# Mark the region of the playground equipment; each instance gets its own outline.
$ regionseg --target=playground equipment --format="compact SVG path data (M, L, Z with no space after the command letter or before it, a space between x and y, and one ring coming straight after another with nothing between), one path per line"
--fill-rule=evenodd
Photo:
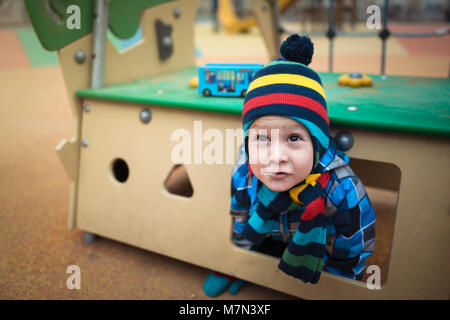
M386 244L389 255L387 280L379 290L369 290L365 283L325 273L317 285L305 284L278 271L278 258L237 248L231 241L232 220L229 214L229 190L233 161L205 163L202 154L207 129L217 137L226 137L228 130L241 128L242 98L203 97L188 86L189 79L196 75L193 40L193 26L197 3L190 0L166 1L138 0L124 2L120 0L78 1L82 15L82 28L74 33L64 27L68 17L64 0L49 1L50 5L62 18L60 23L54 21L47 13L42 0L25 0L33 26L44 47L57 50L74 118L72 139L60 141L56 151L71 181L68 226L135 246L230 275L302 298L330 299L449 298L449 276L446 267L449 263L449 199L446 195L450 173L447 169L450 158L449 80L391 76L384 80L379 76L373 76L374 86L359 89L337 86L339 74L329 73L320 74L326 93L332 130L342 146L348 150L352 167L366 185L398 192L392 242ZM132 47L119 52L105 35L107 26L118 37L126 38L134 35L140 24L143 38ZM194 146L191 161L174 160L174 149L180 132L188 135ZM236 135L237 143L230 148L237 150L243 136Z
M257 25L255 17L249 17L245 19L239 18L234 11L230 0L218 0L217 17L222 27L224 28L226 32L230 33L234 33L248 31L248 29Z
M411 32L407 33L401 32L392 32L388 29L389 9L389 0L384 0L382 19L382 27L381 31L363 32L345 32L336 30L335 23L335 0L329 0L328 13L328 28L326 32L312 32L307 34L311 36L326 36L329 41L329 66L328 71L333 73L333 64L334 40L337 36L350 37L378 37L382 40L381 61L380 74L385 75L386 55L387 38L391 37L418 38L440 36L444 36L450 34L450 28L443 28L430 32L417 33ZM252 0L252 11L257 15L258 26L260 29L271 60L279 56L278 48L281 42L280 38L283 33L292 33L281 26L278 18L280 10L277 6L276 2L268 0Z
M258 26L269 54L270 59L273 59L279 56L279 48L281 43L280 39L279 20L279 14L283 12L296 2L296 0L251 0L251 5L253 16L241 20L236 14L230 1L232 0L218 0L218 6L217 15L221 24L225 29L229 33L243 32L254 26Z
M224 28L226 32L230 33L234 33L248 31L249 28L257 26L257 19L253 16L242 19L237 16L232 5L231 0L218 0L218 4L217 13L218 19ZM278 0L278 8L282 13L284 11L297 1L295 0ZM271 2L275 2L275 0Z

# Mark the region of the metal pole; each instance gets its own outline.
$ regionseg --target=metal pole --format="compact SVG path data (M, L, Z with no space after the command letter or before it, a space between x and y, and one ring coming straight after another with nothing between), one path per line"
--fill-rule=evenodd
M329 72L333 72L333 39L330 39L329 42Z
M334 0L329 0L328 20L329 26L327 35L329 39L329 72L333 72L333 39L335 35L334 18Z
M386 47L386 43L387 37L382 37L382 44L381 63L381 75L384 76L385 74ZM389 1L387 0L385 0L384 8L383 21L383 32L387 31L387 27L389 8Z
M271 12L273 16L273 20L275 23L275 27L276 29L274 33L274 38L273 40L276 48L280 48L281 44L281 33L280 18L279 14L278 1L272 0L268 1L268 3L271 8L270 12ZM279 49L276 50L278 50L278 55L276 56L279 56Z
M91 88L96 89L104 87L104 76L105 56L106 38L106 34L108 22L108 8L109 0L95 0L94 22L93 25L93 46L92 59L91 84Z

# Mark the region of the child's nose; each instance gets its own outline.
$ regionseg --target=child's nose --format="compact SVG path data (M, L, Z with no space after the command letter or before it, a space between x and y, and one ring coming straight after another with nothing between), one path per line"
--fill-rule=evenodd
M271 151L271 155L270 159L272 163L276 164L289 161L288 160L288 154L286 148L283 143L273 143L272 146Z

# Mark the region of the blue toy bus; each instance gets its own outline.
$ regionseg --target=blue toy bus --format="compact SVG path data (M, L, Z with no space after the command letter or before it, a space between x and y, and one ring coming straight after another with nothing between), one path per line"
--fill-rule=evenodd
M261 64L206 64L198 68L198 93L207 96L238 96L245 97L249 85L253 78L255 73L264 66Z

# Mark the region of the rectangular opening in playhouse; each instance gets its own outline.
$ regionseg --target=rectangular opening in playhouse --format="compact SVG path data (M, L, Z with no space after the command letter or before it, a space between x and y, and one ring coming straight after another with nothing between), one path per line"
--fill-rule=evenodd
M398 201L401 177L401 170L397 165L390 163L360 159L351 158L350 164L355 173L357 173L361 180L365 185L376 215L376 239L374 252L366 261L366 268L371 265L379 266L381 271L381 285L384 285L388 280L393 235L394 231ZM370 275L366 271L362 280L365 282Z
M365 283L372 273L367 272L367 267L372 265L380 267L381 286L385 285L388 279L389 266L396 213L398 201L398 193L400 185L401 172L398 166L390 163L360 159L355 158L351 158L350 163L353 170L359 177L364 184L376 215L376 238L374 251L372 255L366 259L365 268L361 281ZM260 253L269 255L277 258L281 257L287 245L282 242L266 238L260 247Z

